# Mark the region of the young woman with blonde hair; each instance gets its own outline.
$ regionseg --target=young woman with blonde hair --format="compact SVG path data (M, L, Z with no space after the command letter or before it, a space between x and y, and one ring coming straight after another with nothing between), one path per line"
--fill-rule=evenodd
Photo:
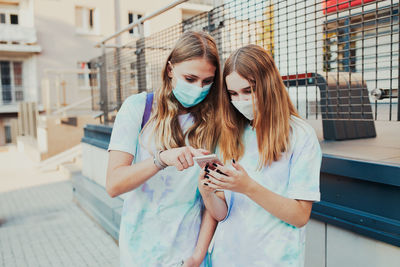
M146 92L128 97L117 114L109 146L109 160L106 185L108 193L113 197L127 193L122 212L119 241L121 266L180 266L184 259L187 265L199 266L202 262L216 224L212 217L202 213L201 197L197 187L197 179L200 169L193 166L193 156L205 154L215 149L218 133L216 122L217 95L220 88L220 67L218 52L215 42L208 34L201 32L185 32L177 42L167 59L162 72L162 88L156 90L149 120L145 123L146 105L151 97ZM203 222L208 220L207 229L199 233L203 215ZM200 244L195 251L196 241Z
M319 178L321 159L321 152L318 140L312 127L299 117L290 99L280 75L270 54L260 46L248 45L237 50L226 61L223 73L223 86L219 96L219 107L221 111L221 138L218 145L219 154L225 164L217 164L205 168L201 173L199 179L199 187L206 207L215 219L220 221L214 236L215 241L211 257L212 266L304 266L305 226L309 219L313 201L319 201Z

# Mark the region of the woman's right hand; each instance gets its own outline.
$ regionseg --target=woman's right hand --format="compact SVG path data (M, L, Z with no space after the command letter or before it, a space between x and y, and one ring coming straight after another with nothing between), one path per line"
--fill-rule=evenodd
M160 158L162 162L169 166L175 166L179 172L190 167L194 165L193 157L198 156L200 156L210 154L210 152L204 149L196 149L190 146L184 146L186 147L175 148L166 150L160 153Z

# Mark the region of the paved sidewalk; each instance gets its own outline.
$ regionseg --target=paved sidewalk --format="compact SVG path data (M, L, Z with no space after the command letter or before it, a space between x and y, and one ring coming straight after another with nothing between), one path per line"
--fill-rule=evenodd
M64 178L62 174L55 171L43 173L23 154L16 151L12 146L9 152L0 152L0 266L119 266L119 254L118 247L114 240L84 213L72 200L72 188L69 180Z

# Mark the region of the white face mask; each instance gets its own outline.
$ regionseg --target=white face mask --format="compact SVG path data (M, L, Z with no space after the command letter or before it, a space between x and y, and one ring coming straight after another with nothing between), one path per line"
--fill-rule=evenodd
M254 119L253 105L251 100L246 100L248 101L231 101L231 102L237 110L247 118L247 119L252 120Z

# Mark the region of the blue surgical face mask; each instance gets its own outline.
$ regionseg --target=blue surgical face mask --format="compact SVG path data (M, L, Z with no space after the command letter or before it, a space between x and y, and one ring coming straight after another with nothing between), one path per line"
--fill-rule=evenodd
M197 86L184 81L184 80L177 78L177 82L175 87L172 92L178 101L186 108L192 107L196 105L204 100L208 94L212 85L212 83L209 84L202 87Z

